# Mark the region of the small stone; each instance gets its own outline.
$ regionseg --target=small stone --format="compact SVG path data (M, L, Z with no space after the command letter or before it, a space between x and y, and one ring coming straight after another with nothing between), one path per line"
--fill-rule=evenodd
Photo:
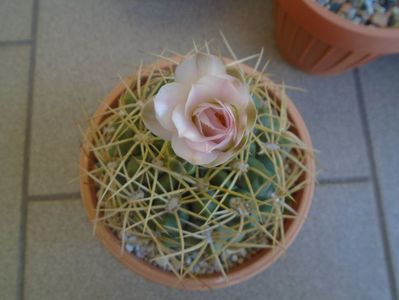
M332 3L330 8L330 12L331 11L335 13L337 13L340 9L342 5L338 3Z
M147 254L150 254L154 253L156 247L155 247L154 243L150 242L152 243L150 243L146 246L146 250Z
M190 265L192 261L192 258L190 257L186 257L185 260L186 265Z
M242 249L238 250L237 254L242 257L246 257L247 253L247 250L245 249Z
M358 11L358 15L362 20L363 25L368 20L370 16L367 11L361 10Z
M137 257L142 258L144 257L143 252L141 250L140 246L136 246L135 252L134 252Z
M352 4L348 3L345 3L340 7L339 12L339 13L344 14L346 16L351 9L353 8Z
M231 250L227 249L225 249L221 254L221 256L223 260L227 260L230 259L231 256L233 252Z
M315 0L321 5L339 16L348 20L355 24L360 24L378 28L395 27L399 27L399 0L332 0L328 1L320 0Z
M354 19L357 13L357 10L356 9L352 7L352 8L348 10L346 15L347 19L352 20Z
M386 12L386 8L385 7L378 4L375 4L374 6L374 10L378 13L384 13Z
M202 268L207 268L209 266L207 262L203 260L201 261L199 261L198 265Z
M220 267L219 263L215 260L213 262L213 270L216 271L220 271Z
M337 3L342 5L343 4L348 1L346 0L333 0L334 3Z
M193 273L197 273L196 274L200 273L201 268L198 266L198 264L194 265L193 269Z
M387 14L379 13L377 13L373 15L370 20L372 24L373 24L379 27L386 27L388 25L389 17Z
M374 8L373 3L374 5L374 0L365 0L364 3L364 8L370 16L371 15L374 13Z
M324 6L328 4L330 0L317 0L319 3L320 4Z
M168 259L169 258L160 258L154 261L155 263L156 264L163 269L167 270L168 268L169 270Z
M127 252L132 253L134 249L134 246L131 244L126 244L125 247L126 251L129 251Z

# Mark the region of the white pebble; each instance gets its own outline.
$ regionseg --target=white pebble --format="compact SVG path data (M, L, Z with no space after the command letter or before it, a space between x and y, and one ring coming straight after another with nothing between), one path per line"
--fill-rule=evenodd
M134 246L131 244L126 244L125 247L126 251L129 251L127 252L132 253L134 249Z
M154 261L154 262L159 266L164 269L168 269L168 258L160 258Z

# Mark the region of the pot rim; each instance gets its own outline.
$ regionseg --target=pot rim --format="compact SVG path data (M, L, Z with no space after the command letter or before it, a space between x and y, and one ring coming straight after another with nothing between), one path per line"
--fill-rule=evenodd
M294 219L286 231L284 247L279 247L273 250L261 250L247 261L232 269L227 273L228 281L224 280L223 276L216 274L205 276L201 276L196 280L189 278L185 278L180 281L170 272L164 271L129 253L121 252L121 242L111 231L102 224L97 224L95 233L98 238L103 244L117 259L131 270L149 280L171 287L187 290L206 290L227 287L244 281L254 276L264 270L280 257L291 244L301 229L308 214L312 200L315 186L314 175L315 177L315 161L308 152L306 158L306 165L310 171L304 175L310 182L304 189L300 191L300 199L297 212L298 216ZM89 146L88 140L82 144L80 155L80 184L82 200L89 220L92 224L95 217L95 204L96 196L94 192L94 187L90 184L90 180L85 171L90 169L91 160L88 154ZM288 97L285 97L288 115L295 126L297 134L304 143L310 147L313 147L309 133L302 117L293 103ZM108 108L110 103L116 101L125 89L124 83L120 83L105 99L95 113L94 116L99 116ZM162 68L173 66L174 63L163 60L150 65L149 68L155 65ZM253 73L254 69L244 64L240 64L243 71L247 73ZM264 75L264 80L268 82L272 89L278 89L274 83ZM98 125L102 120L103 117L96 117L93 125ZM179 62L183 57L174 57L171 59ZM232 61L229 59L223 59L227 62Z

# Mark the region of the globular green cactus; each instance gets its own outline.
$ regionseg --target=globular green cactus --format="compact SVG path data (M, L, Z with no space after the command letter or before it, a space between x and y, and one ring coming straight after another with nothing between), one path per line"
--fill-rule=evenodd
M142 117L143 104L157 93L161 86L172 81L174 76L172 67L162 68L154 67L145 71L141 69L133 81L128 83L116 106L108 109L106 116L98 127L90 127L88 138L95 161L95 166L88 174L97 187L97 221L108 227L121 239L122 249L175 274L179 278L217 272L225 275L230 268L241 263L260 249L272 249L279 246L284 239L285 220L296 216L293 194L306 186L303 174L308 171L305 166L305 154L311 150L297 137L287 114L283 87L277 88L264 80L262 72L244 73L237 64L227 70L233 75L247 83L257 110L257 122L245 145L235 157L222 165L210 168L192 165L174 154L170 143L154 135L145 127Z

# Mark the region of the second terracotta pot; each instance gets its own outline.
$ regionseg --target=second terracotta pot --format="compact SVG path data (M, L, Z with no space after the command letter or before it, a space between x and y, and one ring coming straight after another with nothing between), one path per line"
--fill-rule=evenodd
M384 29L355 24L329 11L314 0L274 0L275 32L278 46L282 55L289 63L306 72L314 74L337 74L364 64L382 55L394 53L399 53L399 29L389 28Z

